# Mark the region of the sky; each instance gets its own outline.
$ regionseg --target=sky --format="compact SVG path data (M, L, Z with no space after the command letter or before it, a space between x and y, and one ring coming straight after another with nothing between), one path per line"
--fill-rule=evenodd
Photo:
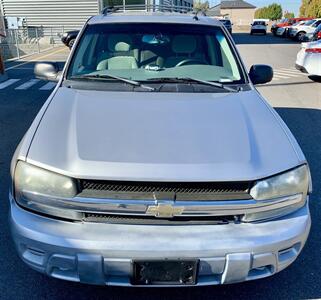
M274 2L282 5L283 9L295 13L295 15L298 15L300 4L301 6L301 0L286 0L282 1L270 0L244 0L258 7L261 7L266 6ZM211 7L212 6L213 6L221 2L219 1L221 0L210 0Z

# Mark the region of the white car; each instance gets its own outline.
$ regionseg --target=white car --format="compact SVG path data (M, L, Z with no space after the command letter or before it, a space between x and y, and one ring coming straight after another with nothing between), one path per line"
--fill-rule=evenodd
M250 34L253 35L255 33L263 33L265 36L267 33L267 26L265 22L266 21L254 21L251 25L251 30Z
M289 33L293 27L305 25L304 24L308 21L304 20L299 22L298 22L292 25L283 27L279 27L276 32L276 35L280 37L285 37L289 35Z
M318 26L320 23L321 25L321 18L317 19L315 19L308 21L307 22L303 24L299 24L295 26L292 26L289 30L289 35L290 37L299 41L303 41L304 36L307 34L313 33Z
M308 43L302 43L302 47L300 51L297 56L296 64L296 68L302 71L303 72L313 76L321 76L321 40L317 41Z

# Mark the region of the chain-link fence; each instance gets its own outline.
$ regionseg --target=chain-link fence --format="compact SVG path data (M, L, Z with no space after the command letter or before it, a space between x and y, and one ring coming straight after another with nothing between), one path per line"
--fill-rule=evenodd
M61 41L61 37L64 32L64 27L27 27L19 29L8 29L4 31L4 36L0 35L0 51L5 61L6 60L15 58L19 58L36 53L39 53L48 49L62 45Z

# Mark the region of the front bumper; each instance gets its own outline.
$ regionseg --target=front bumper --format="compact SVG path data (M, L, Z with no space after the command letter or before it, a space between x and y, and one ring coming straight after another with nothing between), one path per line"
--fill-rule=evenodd
M282 270L292 263L297 257L304 245L308 236L311 222L308 205L291 215L277 220L263 223L234 224L222 225L167 226L145 225L123 225L96 223L75 223L51 219L28 212L16 205L15 201L11 198L10 220L12 235L19 255L25 263L34 269L52 277L89 284L131 286L131 276L133 272L133 260L138 259L199 259L199 267L197 279L197 285L206 285L225 284L257 279L269 276Z
M265 29L251 29L251 32L254 33L265 33L268 31Z

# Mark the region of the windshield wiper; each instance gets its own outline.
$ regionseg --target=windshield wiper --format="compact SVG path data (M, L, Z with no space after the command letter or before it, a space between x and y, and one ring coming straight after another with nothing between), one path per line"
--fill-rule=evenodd
M178 83L176 82L187 83L194 82L206 85L213 86L218 88L223 89L227 91L236 93L242 90L239 88L233 88L224 84L217 82L207 81L194 78L186 77L164 77L162 78L158 78L148 79L151 81L156 81Z
M122 81L131 85L143 88L151 91L155 91L156 89L152 87L145 85L137 81L132 80L125 78L113 75L107 74L88 74L84 75L73 76L69 79L88 79L99 80L114 79L120 81Z

